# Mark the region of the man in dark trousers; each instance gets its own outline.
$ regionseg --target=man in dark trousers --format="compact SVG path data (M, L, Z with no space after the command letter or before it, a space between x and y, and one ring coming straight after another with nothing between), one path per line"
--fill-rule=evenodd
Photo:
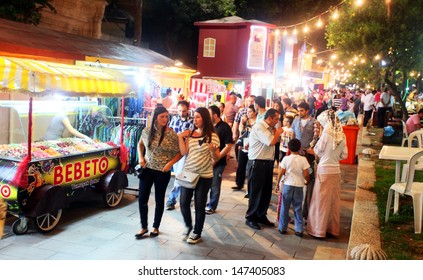
M214 126L220 140L220 160L213 163L213 178L212 185L210 191L210 199L205 210L205 214L214 214L217 208L220 196L221 187L222 179L222 175L226 166L227 160L227 155L230 151L232 147L233 143L231 127L225 122L221 120L220 115L220 110L217 106L213 105L209 107L209 109Z
M279 112L272 108L267 110L262 121L258 122L253 126L249 136L249 146L248 150L249 166L249 170L248 174L250 183L249 190L249 202L246 214L246 224L250 227L257 230L261 229L259 223L269 226L274 226L274 223L269 221L267 217L267 211L271 200L273 179L273 169L275 148L274 145L280 140L280 136L283 131L283 128L276 129L275 126L278 122L280 117Z

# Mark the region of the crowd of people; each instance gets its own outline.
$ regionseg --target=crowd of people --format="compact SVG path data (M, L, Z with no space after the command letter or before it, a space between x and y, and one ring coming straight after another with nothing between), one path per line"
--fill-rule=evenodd
M148 231L147 225L148 198L154 182L156 203L153 227L150 236L157 236L164 207L169 211L174 210L179 195L180 210L186 227L181 238L192 245L200 241L206 215L213 215L218 209L223 174L233 148L235 152L235 159L238 163L233 191L245 191L245 197L249 199L244 221L248 227L258 231L264 227L276 227L281 234L288 234L288 223L294 223L295 235L301 237L305 231L314 238L325 238L329 236L338 236L340 232L340 197L341 183L340 160L347 158L348 154L345 135L342 126L360 114L364 114L364 125L375 121L380 128L386 125L386 114L392 110L394 100L390 91L330 91L323 92L313 91L308 96L300 95L296 98L286 95L273 99L269 108L264 97L251 95L242 99L234 93L230 94L226 102L218 102L208 108L202 107L196 108L192 118L188 113L189 103L183 100L177 103L178 114L169 121L169 112L160 105L154 112L152 125L143 132L138 149L141 166L145 169L140 180L139 202L141 230L134 236L140 240ZM200 176L194 188L179 186L176 179L165 206L165 191L170 179L171 166L176 174L186 170ZM277 219L266 216L274 189L280 193ZM191 209L191 200L194 200L195 216L193 224ZM274 174L275 161L279 169L276 181ZM292 205L294 218L289 217L289 209ZM423 109L416 116L423 119Z

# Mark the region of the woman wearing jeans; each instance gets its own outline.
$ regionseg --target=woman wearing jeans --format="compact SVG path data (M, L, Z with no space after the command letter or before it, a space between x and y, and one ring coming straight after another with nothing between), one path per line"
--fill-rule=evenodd
M201 107L196 109L194 116L194 131L186 130L178 135L179 147L182 155L188 154L183 169L201 176L195 189L181 188L180 201L181 212L185 223L186 228L182 234L182 238L192 245L201 241L201 233L204 225L205 217L205 209L207 201L207 195L212 184L213 172L213 161L217 161L220 157L220 153L218 148L220 144L219 138L215 131L208 108ZM193 230L190 204L194 195L195 215L195 225ZM192 229L193 233L189 235Z
M168 111L163 107L157 107L154 111L151 126L143 130L138 146L139 163L143 169L139 184L139 198L138 196L141 225L141 230L135 236L136 239L141 239L148 231L148 202L153 182L155 186L155 199L156 205L153 225L153 229L150 233L151 238L159 235L159 228L164 209L165 194L171 175L171 168L181 157L178 146L178 138L176 133L167 126L169 119Z

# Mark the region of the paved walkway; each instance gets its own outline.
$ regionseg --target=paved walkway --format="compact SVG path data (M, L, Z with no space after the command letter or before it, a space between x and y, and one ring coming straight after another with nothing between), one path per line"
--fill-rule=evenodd
M126 194L120 206L114 209L104 209L101 202L81 203L63 211L62 220L52 233L42 234L30 229L26 235L17 236L11 233L11 226L15 218L9 216L6 221L5 236L0 242L0 259L22 260L20 259L39 260L61 259L70 260L84 260L88 259L101 260L123 259L127 260L148 259L152 260L215 259L249 260L296 259L345 259L349 239L358 165L342 165L341 222L341 236L324 240L317 240L305 234L302 238L295 236L292 224L287 235L281 235L276 228L265 227L261 230L253 230L245 225L244 217L248 203L243 191L233 191L236 166L236 161L232 157L224 174L221 197L217 212L206 217L202 243L191 245L180 240L180 235L184 228L183 220L178 205L175 211L165 211L160 229L161 233L157 238L145 238L141 240L135 240L134 235L139 229L138 201L134 195ZM269 220L275 221L276 216L277 197L274 193L268 213ZM154 213L154 201L151 195L149 204L150 208L149 219L151 225ZM137 179L130 174L130 187L137 187ZM170 183L168 190L172 189Z

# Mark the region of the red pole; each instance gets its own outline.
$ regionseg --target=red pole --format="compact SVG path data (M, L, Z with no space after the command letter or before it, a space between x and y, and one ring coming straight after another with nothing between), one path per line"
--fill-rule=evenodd
M32 128L33 122L32 118L33 108L33 99L34 98L30 97L29 102L28 122L28 155L27 155L30 162L32 159L32 144L31 146L32 140Z

